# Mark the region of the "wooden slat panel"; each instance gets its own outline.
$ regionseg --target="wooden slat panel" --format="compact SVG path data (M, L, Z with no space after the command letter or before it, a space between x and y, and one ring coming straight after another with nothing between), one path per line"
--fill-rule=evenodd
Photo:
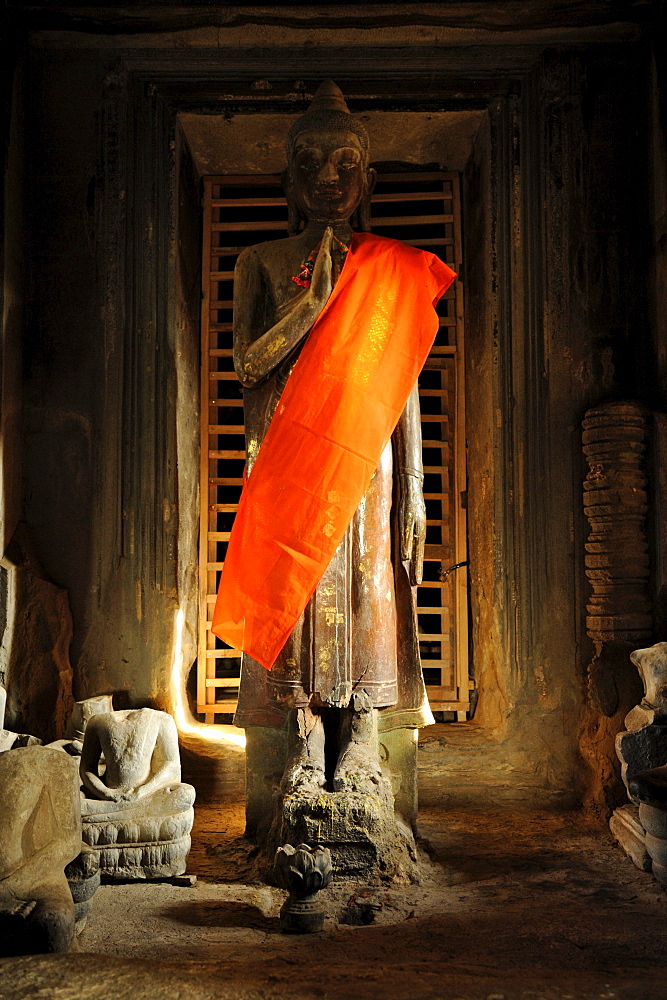
M264 221L252 221L250 222L238 221L214 223L212 226L212 231L217 232L246 232L287 231L286 221L281 220L268 220Z
M389 226L395 227L421 225L431 225L444 224L449 222L453 222L453 216L449 215L423 215L425 216L384 217L373 218L373 227L382 226L380 227Z
M205 179L207 184L212 187L219 186L223 188L234 187L241 187L245 189L249 187L281 187L281 174L251 175L243 174L245 175L210 175Z
M394 202L407 203L415 201L426 201L443 202L443 197L442 192L432 191L434 192L415 191L398 192L374 194L373 199L373 205L384 203L392 203ZM386 182L384 174L381 181Z
M212 199L212 207L219 208L231 207L235 208L248 207L265 207L286 206L287 204L285 197L266 196L264 197L241 197L237 199L233 198L217 199Z

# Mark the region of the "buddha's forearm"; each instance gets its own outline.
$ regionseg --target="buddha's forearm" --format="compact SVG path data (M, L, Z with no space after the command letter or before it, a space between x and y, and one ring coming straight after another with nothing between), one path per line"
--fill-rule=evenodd
M180 763L173 761L167 761L157 768L157 769L145 783L136 787L136 793L139 798L145 797L162 788L176 785L180 783Z
M80 772L81 779L84 786L87 790L94 793L97 797L106 798L111 797L112 793L106 784L100 778L100 777L91 770L86 770L82 768Z
M235 359L236 371L243 386L247 388L252 387L270 375L275 369L303 339L311 329L322 307L309 297L304 297L292 311L251 344L243 351L237 351Z
M415 476L423 481L422 440L420 407L419 403L418 386L415 385L410 395L393 434L394 453L396 468L399 473L407 473Z

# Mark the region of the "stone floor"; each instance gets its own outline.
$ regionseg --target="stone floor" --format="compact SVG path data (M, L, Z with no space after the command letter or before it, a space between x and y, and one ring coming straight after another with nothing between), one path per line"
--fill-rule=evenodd
M104 886L96 894L93 912L74 954L10 959L0 961L0 999L5 1000L225 1000L328 998L382 1000L641 1000L667 998L667 895L650 877L634 868L604 831L585 826L575 814L529 813L489 808L477 813L428 810L421 815L423 876L422 885L339 886L329 890L329 918L321 935L290 937L279 934L278 913L284 894L254 881L255 863L242 834L242 809L199 807L189 870L199 878L192 889L163 884ZM375 919L371 925L355 925L361 903L373 902Z

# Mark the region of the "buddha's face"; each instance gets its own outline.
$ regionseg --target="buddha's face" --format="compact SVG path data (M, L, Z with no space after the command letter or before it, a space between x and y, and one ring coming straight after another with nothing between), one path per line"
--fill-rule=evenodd
M295 197L301 211L309 221L318 221L331 223L348 220L359 205L369 182L369 172L364 165L361 144L355 133L341 130L324 129L305 132L296 138L292 166L292 173Z

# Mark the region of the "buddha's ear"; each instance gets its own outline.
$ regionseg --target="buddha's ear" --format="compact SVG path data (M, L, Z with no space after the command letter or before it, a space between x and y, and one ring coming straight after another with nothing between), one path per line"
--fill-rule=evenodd
M377 171L373 168L369 168L366 172L366 183L364 192L360 203L353 217L353 227L362 232L370 232L371 228L371 198L375 185L377 177Z
M305 221L303 216L298 206L294 191L293 181L290 169L288 167L281 176L281 183L286 197L288 212L287 229L290 236L295 235L300 231L302 221Z

